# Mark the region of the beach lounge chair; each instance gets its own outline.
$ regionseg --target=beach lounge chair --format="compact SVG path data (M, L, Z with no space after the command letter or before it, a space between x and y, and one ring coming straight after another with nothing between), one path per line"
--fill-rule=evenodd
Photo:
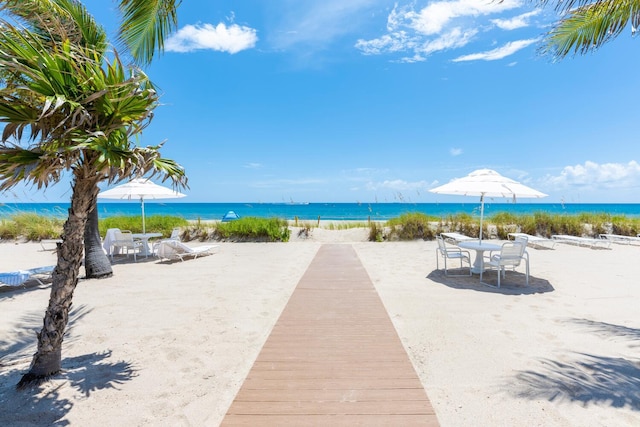
M41 242L40 243L43 251L53 251L57 250L57 245L58 243L62 243L62 239L43 239L39 241Z
M13 286L19 286L29 281L33 280L42 285L45 283L43 281L51 278L55 266L46 266L25 270L21 270L10 272L0 273L0 285Z
M493 254L490 259L484 262L485 268L489 269L493 268L497 270L497 289L500 288L501 282L501 276L504 278L506 274L506 268L511 267L514 271L524 259L526 267L526 284L528 287L529 281L529 259L526 251L527 241L519 237L519 240L506 242L502 246L502 248L498 254ZM480 282L485 285L495 287L494 285L482 281L484 271L480 271Z
M219 247L219 245L207 245L192 247L189 246L180 241L167 239L159 242L156 254L161 261L165 259L170 260L175 260L179 259L183 262L185 258L193 257L194 259L199 256L210 255L214 249Z
M447 259L455 259L460 261L460 269L464 269L463 262L466 262L469 266L469 276L472 276L471 268L470 255L469 251L463 250L459 248L447 247L446 243L442 235L437 235L438 248L436 249L437 263L437 268L439 271L439 260L441 256L444 260L444 268L445 276L463 276L463 274L451 275L448 273L447 264Z
M556 240L546 238L538 236L531 235L526 233L508 233L508 237L515 239L519 237L526 237L528 245L535 248L554 249L557 242Z
M610 248L611 242L612 240L581 237L569 235L552 235L552 239L553 239L561 243L573 244L574 245L588 247L593 249L600 248Z
M634 236L630 236L614 234L601 234L598 236L602 239L606 239L611 241L615 243L628 244L640 244L640 235L635 237Z
M445 239L451 243L456 244L461 241L470 240L475 240L475 238L456 232L444 232L440 234L444 239Z

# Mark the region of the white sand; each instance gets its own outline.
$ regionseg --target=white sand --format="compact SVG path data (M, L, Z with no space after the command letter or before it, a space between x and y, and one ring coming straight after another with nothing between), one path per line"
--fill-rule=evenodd
M612 245L612 250L595 250L562 244L554 250L530 250L532 279L530 288L521 287L522 274L507 274L504 289L498 290L478 285L478 278L446 278L436 270L435 241L366 243L367 229L335 230L315 229L309 239L298 239L295 229L289 243L224 243L214 256L163 265L150 258L136 263L116 262L113 278L81 281L75 293L71 328L63 348L63 374L34 391L14 391L14 386L28 367L49 295L49 287L0 291L0 425L21 426L33 425L170 426L218 426L293 290L322 243L341 242L353 244L380 295L433 404L442 426L640 426L640 285L638 263L640 246ZM35 244L1 243L0 272L53 264L56 257Z

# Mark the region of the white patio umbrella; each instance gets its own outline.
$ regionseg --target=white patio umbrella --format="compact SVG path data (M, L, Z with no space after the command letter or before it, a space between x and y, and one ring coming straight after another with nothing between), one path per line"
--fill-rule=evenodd
M186 195L168 188L156 184L144 178L136 178L127 183L120 185L108 190L103 191L98 194L98 198L131 200L132 199L139 199L141 204L142 216L142 225L143 233L146 233L144 203L145 199L162 199L181 198L186 196Z
M472 196L480 196L481 207L480 218L480 242L482 242L482 229L484 210L484 203L485 197L498 197L511 198L515 201L518 198L539 198L546 197L547 195L518 182L509 178L503 176L493 170L487 169L479 169L462 178L455 179L448 183L428 191L440 194Z

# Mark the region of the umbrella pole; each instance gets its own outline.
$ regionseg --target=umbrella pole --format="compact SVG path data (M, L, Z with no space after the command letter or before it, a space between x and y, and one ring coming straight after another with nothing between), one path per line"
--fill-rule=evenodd
M145 224L145 214L144 203L144 199L145 198L141 197L141 201L142 219L142 233L144 234L146 233Z
M480 244L482 243L483 235L483 225L484 205L484 194L482 194L481 197L481 208L480 227L479 236Z

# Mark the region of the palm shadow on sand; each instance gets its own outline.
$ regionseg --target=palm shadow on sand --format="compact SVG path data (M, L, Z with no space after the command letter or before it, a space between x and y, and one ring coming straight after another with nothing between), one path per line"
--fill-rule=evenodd
M53 425L60 426L69 425L69 422L61 419L73 408L74 402L62 396L61 390L71 386L87 398L95 391L105 389L113 389L137 376L137 370L131 363L123 361L112 362L108 360L112 355L111 351L99 352L73 357L67 357L62 359L62 372L40 385L17 390L16 386L28 368L32 353L35 349L35 331L41 327L42 316L30 315L23 318L15 328L14 336L0 341L0 405L0 412L3 425ZM66 345L75 340L68 335L74 323L91 311L83 307L71 311L69 326L65 340Z
M468 277L468 267L466 271L467 275L453 276L450 274L464 274L465 270L457 269L449 269L449 276L445 275L443 270L434 270L427 275L426 278L454 289L470 290L497 294L510 295L525 295L545 293L554 291L554 288L548 280L529 275L529 284L527 287L525 274L518 271L506 271L506 277L501 280L501 288L487 286L481 283L477 274ZM494 285L497 284L497 271L489 271L483 275L483 281L487 282Z
M539 367L534 370L522 371L516 374L509 387L516 398L525 398L533 400L544 399L550 401L578 402L583 405L592 404L608 405L615 408L628 408L635 411L640 411L640 359L636 359L580 353L570 353L569 357L562 358L573 360L564 361L545 359L539 360ZM585 328L587 333L594 334L608 340L628 340L631 348L638 347L640 343L640 330L628 327L583 319L570 319L566 322Z

